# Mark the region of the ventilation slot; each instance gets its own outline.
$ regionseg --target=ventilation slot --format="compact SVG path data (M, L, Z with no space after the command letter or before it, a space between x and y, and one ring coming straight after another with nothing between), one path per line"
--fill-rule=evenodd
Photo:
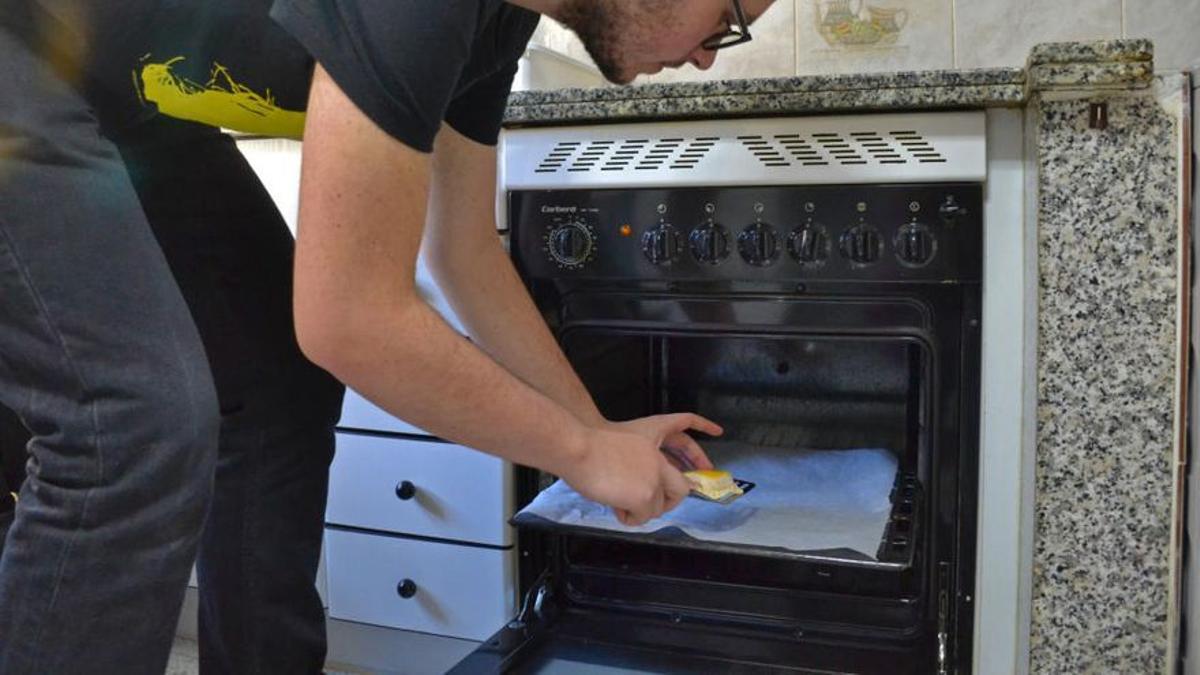
M625 165L627 166L638 160L645 151L645 146L650 142L647 140L633 140L624 142L623 147L625 151Z
M607 172L627 170L651 171L668 167L672 169L691 169L696 167L720 139L716 137L680 138L611 140L591 142L578 149L561 144L555 148L536 171L544 173L559 171L580 172L596 171Z
M857 150L852 147L849 140L836 133L813 133L813 137L832 158L842 165L864 165L868 163Z
M803 166L827 166L828 162L820 149L815 146L807 140L803 139L799 134L775 135L775 138L798 163Z
M547 155L541 162L535 170L536 173L554 173L563 168L563 167L576 151L581 144L580 142L559 142Z
M660 169L669 159L683 141L683 139L661 139L649 146L647 151L639 160L635 168L638 170L653 170Z
M600 167L600 171L617 171L626 169L642 150L642 146L649 142L645 140L626 140L619 143L615 141L603 141L610 152L606 157Z
M791 165L784 155L780 153L773 143L756 134L746 136L738 136L737 139L767 167L786 167Z
M903 148L909 155L921 163L943 163L947 161L934 147L917 132L909 130L910 131L891 131L891 135Z
M867 154L869 158L880 164L906 164L907 160L899 153L900 148L894 145L877 132L852 132L850 135Z
M574 128L518 129L506 136L505 179L508 185L538 190L553 185L572 189L590 187L604 189L644 185L671 186L781 185L982 180L986 167L984 115L976 112L940 112L916 114L841 115L825 117L769 117L758 119L676 120L659 124L611 124Z
M605 156L610 152L613 141L592 141L579 147L577 154L573 155L572 160L566 171L570 172L587 172L592 170L603 161Z
M761 166L769 168L925 164L949 162L931 140L916 130L901 130L818 131L811 133L750 134L735 136L708 136L660 138L637 138L585 141L563 141L555 143L533 171L539 174L634 171L639 172L694 170L716 149L726 153L739 145L756 158Z
M716 137L700 137L691 140L682 146L681 150L669 168L675 169L694 169L720 139Z

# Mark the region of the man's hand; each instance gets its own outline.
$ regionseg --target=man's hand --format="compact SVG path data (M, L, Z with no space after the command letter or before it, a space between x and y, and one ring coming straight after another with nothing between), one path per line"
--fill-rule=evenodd
M679 470L669 462L661 450L667 439L673 439L678 447L688 447L690 457L699 449L679 440L683 436L696 445L684 432L691 428L719 435L720 427L704 418L690 414L674 414L649 417L622 423L614 423L590 431L581 456L559 475L585 497L612 507L620 521L627 525L639 525L677 507L690 491L690 485ZM698 457L707 464L707 459L700 450Z
M724 430L714 422L694 414L679 413L675 414L648 417L622 422L609 422L610 426L618 430L631 431L642 435L653 441L657 441L668 457L672 464L682 471L695 470L709 470L715 468L698 442L684 431L677 431L664 436L660 436L663 426L664 418L686 418L678 421L690 423L687 428L695 429L711 436L720 436Z

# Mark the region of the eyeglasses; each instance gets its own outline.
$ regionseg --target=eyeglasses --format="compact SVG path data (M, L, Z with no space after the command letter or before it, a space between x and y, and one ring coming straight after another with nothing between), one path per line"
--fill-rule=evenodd
M739 0L732 0L736 22L736 26L731 24L724 30L705 39L701 44L704 49L713 51L745 43L751 41L752 37L749 31L744 11Z

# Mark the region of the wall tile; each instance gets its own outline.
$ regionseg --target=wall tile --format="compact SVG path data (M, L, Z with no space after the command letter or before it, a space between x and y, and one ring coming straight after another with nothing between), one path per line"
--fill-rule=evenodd
M795 0L776 0L769 10L754 23L751 30L753 41L720 52L712 67L704 72L689 65L678 69L669 69L653 76L643 76L638 79L638 83L689 81L702 81L790 76L795 74L796 45L794 29L795 19Z
M1125 36L1132 38L1150 38L1155 44L1155 66L1157 70L1176 70L1200 66L1200 41L1197 37L1197 31L1200 27L1200 0L1127 0L1125 10Z
M952 0L797 0L796 40L798 52L798 75L856 72L882 72L904 70L948 69L953 66L952 20Z
M1068 2L1040 0L956 0L955 19L957 68L1023 66L1033 45L1043 42L1121 38L1122 0L1091 0ZM1183 0L1165 0L1179 4Z

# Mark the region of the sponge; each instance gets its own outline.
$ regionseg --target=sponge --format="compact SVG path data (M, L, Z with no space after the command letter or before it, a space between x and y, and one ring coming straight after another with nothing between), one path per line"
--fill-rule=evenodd
M727 471L715 470L697 470L684 473L685 478L691 483L693 492L697 493L701 496L714 501L719 501L731 496L739 496L743 494L742 490L734 481L731 474Z

